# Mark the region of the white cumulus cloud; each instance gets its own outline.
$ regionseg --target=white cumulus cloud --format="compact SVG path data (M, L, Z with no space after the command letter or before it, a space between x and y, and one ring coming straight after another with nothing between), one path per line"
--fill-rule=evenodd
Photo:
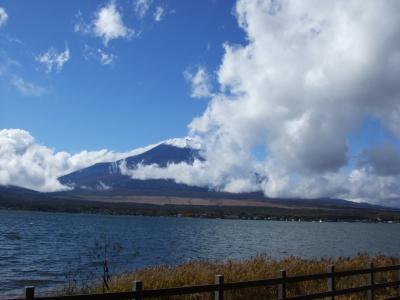
M44 66L46 72L49 73L53 71L53 70L59 72L61 71L65 63L67 63L70 59L70 51L67 45L65 49L65 50L61 52L59 52L54 48L52 47L46 52L37 56L36 56L35 60Z
M162 21L163 17L164 19L165 13L165 9L161 6L157 6L155 10L154 15L153 14L154 21L158 22Z
M134 34L134 30L125 25L123 21L123 17L122 12L119 11L116 5L115 1L111 1L106 5L100 8L95 14L94 19L90 23L86 23L83 18L82 14L80 10L76 16L74 27L75 32L79 32L85 34L91 34L102 39L104 45L107 46L110 41L116 39L121 38L130 39Z
M204 67L198 67L193 71L187 70L184 72L184 76L187 81L191 84L191 96L194 98L203 98L212 96L212 87L210 75L207 72Z
M0 28L6 25L6 24L8 20L8 15L5 10L4 8L0 7Z
M140 19L144 17L148 11L151 5L152 1L150 0L135 0L133 3L135 13Z
M399 175L380 157L386 153L398 161L399 149L385 149L366 151L364 156L368 158L368 165L353 165L349 159L350 146L349 137L362 123L366 118L375 118L398 139L400 135L400 48L400 19L397 14L400 8L400 1L353 1L238 0L235 9L236 19L247 36L245 44L224 44L225 53L217 73L218 92L213 95L205 112L190 123L190 135L203 137L206 162L198 162L192 167L183 165L169 166L165 171L155 166L142 166L130 171L134 178L172 178L180 182L204 184L203 178L215 178L215 185L223 190L239 190L261 188L268 197L340 197L352 200L387 203L399 202L400 196ZM208 90L201 71L188 78L202 88L195 95L205 94ZM253 148L263 146L267 154L265 161L256 161L251 155Z
M85 58L87 59L92 58L96 60L102 64L103 65L114 65L116 58L117 60L117 55L107 52L99 48L98 49L85 45L84 49L85 53Z
M116 55L109 53L105 53L107 52L100 50L102 49L98 49L99 58L101 63L101 64L105 65L109 65L113 63L116 58Z
M121 38L130 38L134 32L133 30L125 26L122 20L122 14L118 11L114 2L111 2L106 6L102 8L97 12L95 21L94 22L94 34L99 37L103 39L103 44L107 45L109 41L114 39Z
M91 34L92 30L91 24L86 23L83 16L82 12L79 10L77 14L75 15L74 20L74 30L76 33L87 34Z

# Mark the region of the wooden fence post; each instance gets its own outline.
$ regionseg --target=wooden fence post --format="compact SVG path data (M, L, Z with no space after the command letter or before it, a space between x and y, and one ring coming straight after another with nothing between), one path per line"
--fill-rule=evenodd
M334 292L335 290L335 277L334 273L335 271L335 267L333 265L329 265L331 266L328 266L327 271L330 275L330 276L327 281L328 288L328 292ZM334 300L335 298L335 296L333 295L329 297L329 300Z
M25 287L25 298L28 299L34 299L35 289L33 286L27 286L29 287Z
M224 298L224 276L222 275L216 275L215 278L215 284L218 284L218 290L214 292L214 299L217 300L223 300Z
M283 281L279 284L278 285L278 298L279 300L286 299L286 272L285 270L281 270L280 273L280 277L282 280Z
M138 280L135 280L134 283L133 287L133 291L136 292L135 297L134 299L137 300L142 300L142 282Z
M396 272L398 272L398 279L396 280L400 281L400 269ZM400 284L398 287L398 296L400 296Z
M371 286L369 290L368 291L368 300L373 300L374 298L374 287L373 289L374 281L374 273L373 268L374 270L374 264L372 263L370 263L369 268L370 269L368 275L368 285L370 285Z

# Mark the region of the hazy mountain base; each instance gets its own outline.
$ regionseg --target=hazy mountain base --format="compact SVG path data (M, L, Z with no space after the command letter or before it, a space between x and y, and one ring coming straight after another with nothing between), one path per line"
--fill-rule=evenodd
M284 205L278 206L274 204L261 206L235 205L195 205L163 204L165 205L125 202L106 202L98 201L58 199L47 198L29 199L22 199L9 197L0 195L0 209L6 209L53 212L82 213L120 214L129 215L162 216L213 218L240 219L300 220L307 221L319 220L328 221L361 221L372 222L385 221L400 222L400 211L396 210L375 208L362 208L352 207L305 205L301 204L297 205ZM162 203L166 199L161 197L152 197L152 203Z
M367 268L371 261L377 266L398 265L400 261L399 257L391 257L380 255L372 257L366 254L360 254L354 257L341 257L334 259L328 258L309 260L293 257L279 260L263 255L240 261L230 260L222 262L190 262L176 266L163 266L151 267L113 276L109 284L109 292L124 291L132 291L133 280L142 280L144 289L153 289L191 285L212 284L216 274L223 274L226 282L234 282L273 278L278 276L280 270L286 270L288 276L322 273L326 272L328 265L335 265L336 271L350 270ZM235 291L225 291L225 299L277 299L277 287L270 288L252 288ZM317 280L287 285L287 296L294 296L327 291L327 280ZM336 280L336 288L341 289L360 286L367 284L367 275L340 278ZM83 289L76 285L69 285L60 293L64 294L95 293L102 292L102 283L87 286ZM398 271L379 273L375 274L375 281L379 283L398 280ZM398 296L398 288L388 288L375 291L375 299L383 299L390 296ZM211 295L206 293L182 297L170 297L161 299L213 299ZM366 292L346 296L338 297L336 299L366 299Z
M384 221L400 222L400 210L362 203L358 203L337 199L263 199L253 198L251 194L247 195L241 195L219 194L219 198L206 197L208 198L158 195L106 195L87 193L89 194L55 194L41 193L16 187L0 187L0 209L29 210L55 212L88 213L120 214L158 216L181 216L210 218L251 219L308 220L343 221L367 221L371 222ZM222 195L227 196L222 199Z

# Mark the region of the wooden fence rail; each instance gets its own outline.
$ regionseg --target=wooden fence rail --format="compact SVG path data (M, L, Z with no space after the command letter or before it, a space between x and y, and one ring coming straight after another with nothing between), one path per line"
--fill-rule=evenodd
M215 279L215 284L158 289L142 289L142 281L134 281L132 291L126 292L64 296L35 297L35 287L25 287L25 298L13 299L14 300L24 300L28 299L45 300L122 300L130 299L141 300L147 298L152 298L170 296L176 296L203 293L214 293L214 300L224 300L224 291L261 287L277 287L278 300L326 299L335 300L335 297L345 295L362 292L367 292L367 300L374 300L374 295L376 290L390 287L397 289L397 296L389 299L394 300L400 300L400 265L380 267L376 267L371 263L368 268L363 269L342 271L336 272L334 266L329 266L326 273L296 276L287 276L286 271L282 270L278 278L238 282L224 282L224 275L217 275ZM312 294L287 297L287 284L296 283L316 280L327 280L327 291ZM335 279L358 275L368 275L368 284L362 286L343 289L335 289ZM374 274L388 271L397 271L397 280L389 282L379 283L374 283Z

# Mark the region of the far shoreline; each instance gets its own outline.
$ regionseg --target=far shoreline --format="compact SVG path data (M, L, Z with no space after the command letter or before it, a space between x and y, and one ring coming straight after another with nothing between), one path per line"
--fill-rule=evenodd
M344 218L340 216L321 217L317 216L313 217L308 215L304 216L304 212L295 211L300 216L296 217L281 215L271 215L263 216L259 214L253 213L249 211L255 207L247 207L247 210L242 207L244 216L236 215L226 212L221 212L221 207L207 207L207 212L196 210L196 207L186 207L164 206L160 205L156 208L152 205L146 209L142 207L136 207L123 211L116 202L116 209L112 209L101 207L74 207L52 206L44 207L33 205L28 207L24 206L12 205L4 206L0 201L0 211L51 213L70 214L104 215L107 216L129 216L152 217L182 218L199 219L235 220L244 221L265 221L288 222L326 223L359 223L382 224L400 224L400 214L393 214L392 218L381 218L377 219L357 217L348 217Z

